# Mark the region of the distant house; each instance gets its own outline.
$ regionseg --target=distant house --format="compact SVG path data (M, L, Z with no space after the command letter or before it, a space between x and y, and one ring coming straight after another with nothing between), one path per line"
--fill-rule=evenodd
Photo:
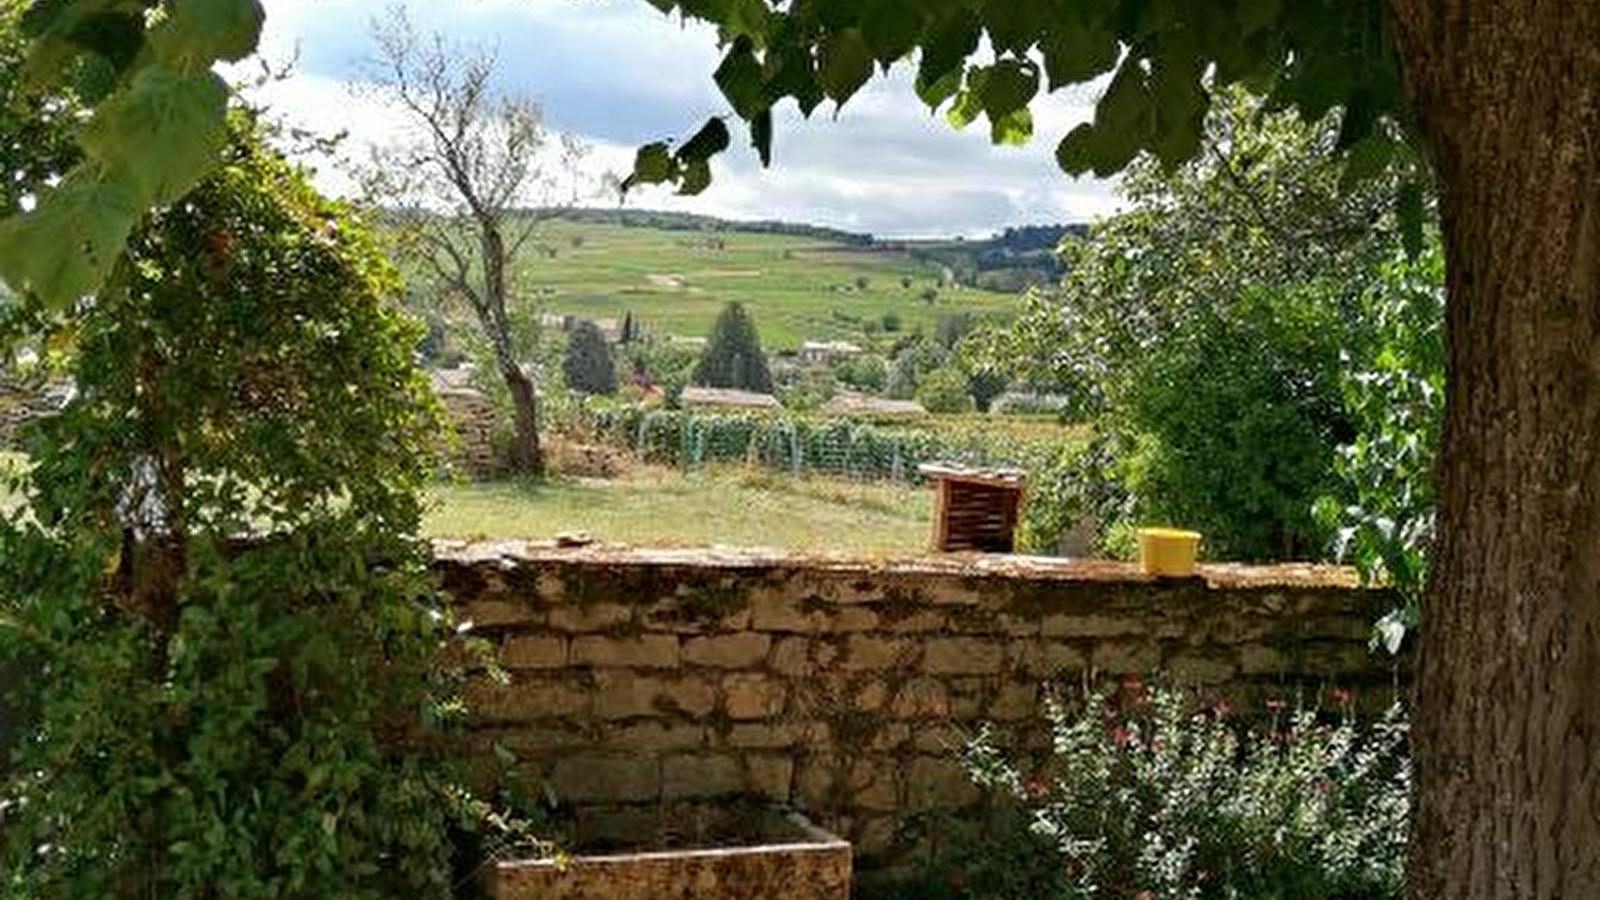
M680 405L687 409L782 409L782 403L773 395L732 389L686 386L680 395Z
M838 416L852 416L868 418L909 418L927 416L929 411L916 401L891 399L846 392L838 394L823 407L823 413Z
M802 362L813 365L825 365L837 360L861 355L865 351L860 346L844 341L820 342L806 341L802 345L799 355Z

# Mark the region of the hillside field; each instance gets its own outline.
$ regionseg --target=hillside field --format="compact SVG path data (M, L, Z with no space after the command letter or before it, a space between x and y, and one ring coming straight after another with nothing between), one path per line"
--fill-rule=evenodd
M619 320L628 312L653 335L706 336L717 313L729 301L742 301L752 312L767 350L797 350L804 340L864 340L863 321L880 321L889 312L899 317L902 331L932 330L941 315L960 312L1009 314L1017 308L1017 295L964 287L939 287L942 266L897 250L853 246L821 237L726 230L673 230L602 223L553 220L542 225L536 239L540 246L524 253L518 271L519 293L547 313ZM921 297L930 286L939 292L931 304Z

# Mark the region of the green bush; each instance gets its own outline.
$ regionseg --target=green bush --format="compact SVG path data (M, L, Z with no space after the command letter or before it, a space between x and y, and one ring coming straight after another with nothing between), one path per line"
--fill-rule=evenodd
M975 402L970 390L967 376L954 366L947 366L930 372L922 378L916 389L915 398L928 411L936 413L965 413L975 410Z
M572 391L582 394L610 395L617 391L618 383L615 361L603 333L591 319L580 319L569 334L563 365L563 372L567 387Z
M1405 754L1406 726L1397 706L1372 725L1357 721L1347 695L1333 722L1304 706L1291 712L1276 703L1266 719L1249 728L1237 723L1223 703L1202 710L1191 695L1164 688L1149 689L1132 679L1119 694L1089 693L1075 709L1057 701L1049 709L1054 754L1030 772L1008 759L987 730L968 746L964 762L977 784L1003 792L1027 810L1033 831L1054 841L1071 896L1117 898L1236 898L1240 900L1382 900L1402 897L1409 802L1409 765Z
M0 656L36 663L22 697L28 713L12 776L0 788L0 893L24 889L40 897L171 898L448 897L452 889L453 832L474 804L452 784L443 726L460 707L438 651L451 634L448 610L430 582L427 546L416 536L435 420L425 382L412 362L418 331L393 308L398 280L357 222L314 192L292 166L261 146L251 124L239 116L222 167L179 203L149 216L100 295L48 329L50 339L76 341L71 367L78 393L60 414L37 421L26 438L33 466L23 482L27 505L0 518Z

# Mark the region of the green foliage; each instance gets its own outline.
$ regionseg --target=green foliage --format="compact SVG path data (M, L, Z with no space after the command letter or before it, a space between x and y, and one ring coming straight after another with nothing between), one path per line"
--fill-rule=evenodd
M1212 556L1245 559L1299 558L1324 552L1329 528L1309 512L1317 498L1332 488L1335 449L1356 433L1341 398L1340 369L1372 358L1375 326L1363 314L1362 299L1399 245L1398 226L1386 212L1392 181L1351 189L1342 185L1336 151L1343 120L1337 116L1309 125L1290 114L1269 112L1247 94L1231 92L1218 97L1208 126L1207 153L1169 174L1153 158L1135 162L1122 184L1131 208L1063 247L1069 275L1055 292L1032 294L1016 324L986 334L979 357L1029 383L1049 385L1077 401L1076 415L1096 418L1112 458L1100 471L1116 485L1098 487L1100 520L1109 529L1159 521L1203 530Z
M1344 406L1356 429L1356 439L1339 449L1333 466L1340 481L1335 492L1319 500L1316 512L1326 526L1336 530L1335 555L1354 564L1365 581L1387 583L1400 593L1402 605L1377 623L1374 638L1392 653L1398 651L1407 631L1417 626L1435 527L1432 477L1443 413L1444 383L1444 302L1442 249L1436 244L1416 259L1397 258L1381 269L1382 279L1365 298L1366 319L1374 324L1376 351L1365 368L1344 367L1341 376Z
M888 381L888 367L883 358L875 354L864 353L845 357L833 362L830 367L834 376L838 381L854 390L874 393L884 391Z
M52 178L67 170L77 160L78 152L71 140L70 129L73 105L58 98L49 99L26 90L22 68L26 46L17 26L21 8L17 3L0 6L0 136L0 174L0 214L10 215L20 211L22 198L38 191Z
M580 393L608 395L616 392L618 386L616 369L610 348L602 332L592 320L580 319L569 334L563 369L567 388Z
M706 346L693 373L693 383L702 386L739 389L769 394L773 388L772 380L753 320L740 303L734 302L727 305L714 323Z
M1382 123L1402 119L1406 101L1382 0L1327 5L1219 0L1155 7L1133 0L1061 8L1045 0L959 4L800 4L750 15L746 4L651 0L661 11L705 20L720 27L727 52L714 78L736 116L748 123L751 142L765 164L771 156L773 106L791 97L806 116L827 98L842 106L871 78L875 61L885 72L915 52L915 93L959 129L983 116L995 144L1025 142L1032 134L1031 105L1053 91L1110 74L1092 119L1062 137L1055 156L1069 174L1115 174L1144 152L1170 170L1197 156L1213 91L1240 83L1266 94L1272 108L1296 108L1315 120L1337 105L1352 111L1339 135L1339 145L1392 156L1398 143ZM714 118L675 152L663 141L641 148L630 182L677 182L686 193L703 189L710 179L707 159L730 144L724 121ZM992 48L993 58L978 62L979 47ZM700 139L713 128L715 140Z
M1273 711L1265 724L1247 729L1231 720L1223 703L1204 711L1186 694L1166 688L1149 689L1132 679L1117 697L1091 692L1076 710L1058 702L1049 709L1054 754L1030 772L1008 759L987 730L966 749L966 765L978 784L1005 792L1031 814L1034 832L1054 840L1070 897L1240 898L1244 900L1288 900L1292 898L1400 898L1403 894L1410 783L1405 722L1397 705L1371 726L1360 723L1347 708L1332 722L1308 708ZM1010 896L972 892L971 897Z
M0 856L0 889L69 897L444 897L452 887L450 830L467 801L445 778L439 727L454 707L451 681L437 663L449 616L429 583L426 546L417 539L421 487L430 475L431 401L411 358L418 333L388 302L399 282L357 223L320 196L237 119L221 167L181 200L144 221L102 292L54 325L55 340L74 340L76 396L63 411L31 428L25 506L0 521L0 654L38 661L25 693L31 715L0 805L11 811Z
M975 404L969 389L967 376L954 366L945 366L929 373L920 380L915 393L915 398L924 408L935 413L966 413L975 409Z
M31 5L19 24L32 42L24 70L35 85L57 95L82 97L95 107L77 134L83 157L31 210L0 221L0 273L12 287L60 308L90 292L111 272L124 243L149 208L175 201L215 166L228 135L223 120L229 90L211 67L215 62L240 60L254 49L265 14L257 0L168 1L152 16L138 4L109 4L96 0L65 0Z

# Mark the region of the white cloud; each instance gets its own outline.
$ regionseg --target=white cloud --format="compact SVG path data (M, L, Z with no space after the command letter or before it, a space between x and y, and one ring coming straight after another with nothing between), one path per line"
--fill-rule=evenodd
M925 109L912 90L905 66L869 85L835 117L830 103L803 121L790 104L780 108L772 169L762 170L736 123L734 147L715 163L716 182L698 198L680 198L656 189L641 189L628 203L743 219L784 219L889 235L981 234L1016 224L1087 220L1115 209L1109 182L1069 179L1053 163L1053 148L1059 137L1090 113L1087 92L1058 93L1036 104L1036 138L1026 147L990 147L985 122L958 133ZM718 59L714 33L702 26L682 27L639 0L430 0L412 4L409 15L419 31L435 31L468 45L497 44L504 88L538 97L552 127L581 134L595 146L593 165L625 172L639 143L690 133L708 116L727 112L710 78ZM299 49L300 69L290 80L266 87L260 97L283 117L319 132L349 131L354 154L365 143L390 141L406 127L400 114L343 88L362 71L359 61L371 54L368 23L385 12L384 0L269 0L263 55L282 62ZM321 162L322 186L339 192L349 183Z

